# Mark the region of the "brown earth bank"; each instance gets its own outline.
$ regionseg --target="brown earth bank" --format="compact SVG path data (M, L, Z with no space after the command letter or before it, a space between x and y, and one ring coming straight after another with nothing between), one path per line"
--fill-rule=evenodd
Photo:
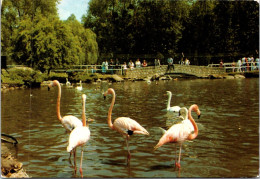
M23 169L23 164L16 159L11 152L12 151L11 148L14 147L13 144L6 143L1 140L1 178L29 178L29 177L25 171L24 167Z

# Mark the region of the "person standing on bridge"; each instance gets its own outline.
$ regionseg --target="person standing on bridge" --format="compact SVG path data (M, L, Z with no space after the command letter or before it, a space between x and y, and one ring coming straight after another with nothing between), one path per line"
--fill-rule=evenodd
M219 67L223 67L224 64L222 59L221 59Z
M241 58L240 58L237 63L238 68L237 71L238 72L242 72L241 68L242 64Z
M136 68L140 68L141 67L141 63L139 59L140 58L138 58L135 63L136 67Z
M114 63L113 59L110 59L109 65L110 73L113 74L115 73L113 71L114 67Z
M131 59L128 65L131 71L132 70L134 69L134 64L132 60Z
M174 70L173 57L172 59L171 57L167 59L168 65L166 72L167 74L167 72L172 70L170 70L172 67L173 72Z
M244 56L242 59L242 72L245 72L246 70L246 61Z
M147 67L147 63L146 60L143 60L142 67Z
M123 67L123 75L125 76L127 72L127 66L126 62L124 62Z
M235 71L236 64L234 60L233 59L232 66L232 72L236 72Z
M259 58L257 57L255 61L256 62L255 66L256 64L256 70L259 70Z

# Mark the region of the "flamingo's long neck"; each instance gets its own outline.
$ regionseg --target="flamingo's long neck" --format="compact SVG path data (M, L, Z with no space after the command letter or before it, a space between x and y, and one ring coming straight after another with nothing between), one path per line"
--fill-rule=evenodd
M111 93L112 91L112 99L110 107L108 113L108 119L107 119L109 127L112 129L113 129L112 118L112 111L115 101L115 94L114 90L110 89L109 89Z
M83 126L88 126L86 122L85 108L86 97L83 97L82 104L83 102L82 107L82 120Z
M198 134L198 129L197 125L194 120L191 114L192 110L196 111L198 110L198 106L196 105L192 105L189 109L188 115L188 119L190 120L194 128L194 133L193 133L188 136L188 140L192 140L196 138Z
M60 106L61 92L61 87L59 82L57 81L55 81L55 82L58 87L58 91L57 104L56 109L57 113L57 117L61 122L62 118L60 112Z
M167 110L171 109L170 108L170 104L172 96L171 93L168 93L168 97Z

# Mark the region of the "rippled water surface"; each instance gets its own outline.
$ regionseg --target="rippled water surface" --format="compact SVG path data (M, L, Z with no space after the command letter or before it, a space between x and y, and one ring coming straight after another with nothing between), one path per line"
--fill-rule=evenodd
M259 78L253 79L218 80L196 79L164 81L153 82L149 84L143 81L135 82L88 84L83 84L83 91L77 91L73 88L62 87L61 108L61 114L64 116L69 114L81 118L81 93L87 94L86 111L87 117L95 119L90 125L91 139L84 148L83 173L84 177L256 177L259 173ZM17 138L19 142L16 152L19 161L23 163L28 174L32 177L80 177L79 171L75 176L72 165L68 162L69 155L66 151L68 136L56 117L56 108L57 88L53 88L49 91L44 87L36 89L16 90L1 93L1 119L2 133L8 134ZM162 135L158 127L163 127L173 118L177 115L166 111L167 96L163 96L167 90L172 91L173 95L171 106L176 105L188 107L194 103L198 104L202 114L200 119L195 118L197 114L193 114L199 128L199 133L197 138L191 142L184 142L181 158L181 171L174 168L175 147L173 143L164 145L155 151L153 149ZM124 116L133 118L149 131L150 136L136 135L131 137L130 148L132 156L130 165L126 165L126 159L127 155L125 142L121 135L109 128L106 119L111 100L111 95L105 101L101 93L109 87L115 88L116 94L116 100L111 119ZM77 164L79 169L80 157L80 147L77 151Z

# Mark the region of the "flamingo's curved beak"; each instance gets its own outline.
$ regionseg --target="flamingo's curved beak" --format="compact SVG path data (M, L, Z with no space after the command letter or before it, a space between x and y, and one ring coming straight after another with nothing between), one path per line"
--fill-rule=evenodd
M103 92L104 100L106 99L106 95L108 94L107 90L106 92Z
M202 115L198 115L198 119L200 119L200 116Z
M48 83L48 91L50 91L50 89L53 85L53 83L52 81L49 85Z

